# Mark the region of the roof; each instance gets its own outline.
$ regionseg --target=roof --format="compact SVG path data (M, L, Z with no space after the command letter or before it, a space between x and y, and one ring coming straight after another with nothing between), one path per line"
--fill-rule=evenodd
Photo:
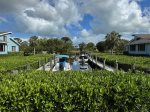
M143 39L139 40L132 41L127 45L139 44L145 44L150 43L150 40L146 40Z
M133 34L135 35L131 35L133 36L141 38L150 39L150 34Z
M19 43L14 40L15 39L10 38L10 40L11 40L18 45L21 46Z
M69 58L69 56L67 55L58 55L55 57L60 58L64 58L62 57Z
M141 44L145 44L150 43L150 34L135 34L131 36L135 36L136 38L130 41L127 45Z
M12 33L10 32L0 32L0 36L3 35L7 35Z

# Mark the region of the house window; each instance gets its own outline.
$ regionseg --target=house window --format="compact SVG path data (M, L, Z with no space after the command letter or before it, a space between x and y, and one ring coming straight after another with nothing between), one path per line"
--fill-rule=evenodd
M6 49L4 49L4 45L0 45L0 52L2 52Z
M7 36L5 34L3 37L3 41L7 42Z
M136 51L136 45L130 45L130 51Z
M12 52L16 52L16 46L12 46Z
M138 51L145 51L145 44L139 44L138 47Z

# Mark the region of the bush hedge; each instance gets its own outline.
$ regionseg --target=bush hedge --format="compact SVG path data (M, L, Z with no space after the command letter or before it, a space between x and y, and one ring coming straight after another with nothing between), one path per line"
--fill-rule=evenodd
M18 75L14 75L0 74L0 111L9 111L13 112L20 111L48 112L55 111L76 111L89 112L87 111L94 112L105 112L109 111L124 112L128 111L137 112L150 112L150 77L145 75L141 73L132 74L134 73L128 73L116 72L116 73L105 71L81 72L76 71L74 72L52 72L36 71L32 71L29 73L23 73Z

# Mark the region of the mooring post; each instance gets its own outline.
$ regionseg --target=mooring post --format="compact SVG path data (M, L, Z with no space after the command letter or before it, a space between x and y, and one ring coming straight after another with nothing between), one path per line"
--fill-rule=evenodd
M38 63L39 69L41 66L41 61L39 59Z
M54 66L56 63L55 56L53 57L54 61Z
M105 65L106 61L104 58L103 63L103 69L105 69Z
M28 62L27 66L27 70L30 70L30 64Z
M45 63L47 63L47 58L45 56Z
M98 63L97 60L97 56L95 56L96 61L96 65Z
M115 64L116 70L118 70L118 61L116 59Z
M133 62L132 66L131 70L132 68L132 72L135 72L136 68L135 69L135 64Z
M45 64L43 62L43 71L45 71Z
M52 67L52 59L49 58L49 64L51 70Z

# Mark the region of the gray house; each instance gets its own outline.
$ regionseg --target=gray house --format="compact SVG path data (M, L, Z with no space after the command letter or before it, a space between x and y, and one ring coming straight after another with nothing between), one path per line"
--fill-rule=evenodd
M133 37L134 35L134 39L129 42L125 47L125 51L129 54L136 55L149 55L150 57L150 34L134 34Z

